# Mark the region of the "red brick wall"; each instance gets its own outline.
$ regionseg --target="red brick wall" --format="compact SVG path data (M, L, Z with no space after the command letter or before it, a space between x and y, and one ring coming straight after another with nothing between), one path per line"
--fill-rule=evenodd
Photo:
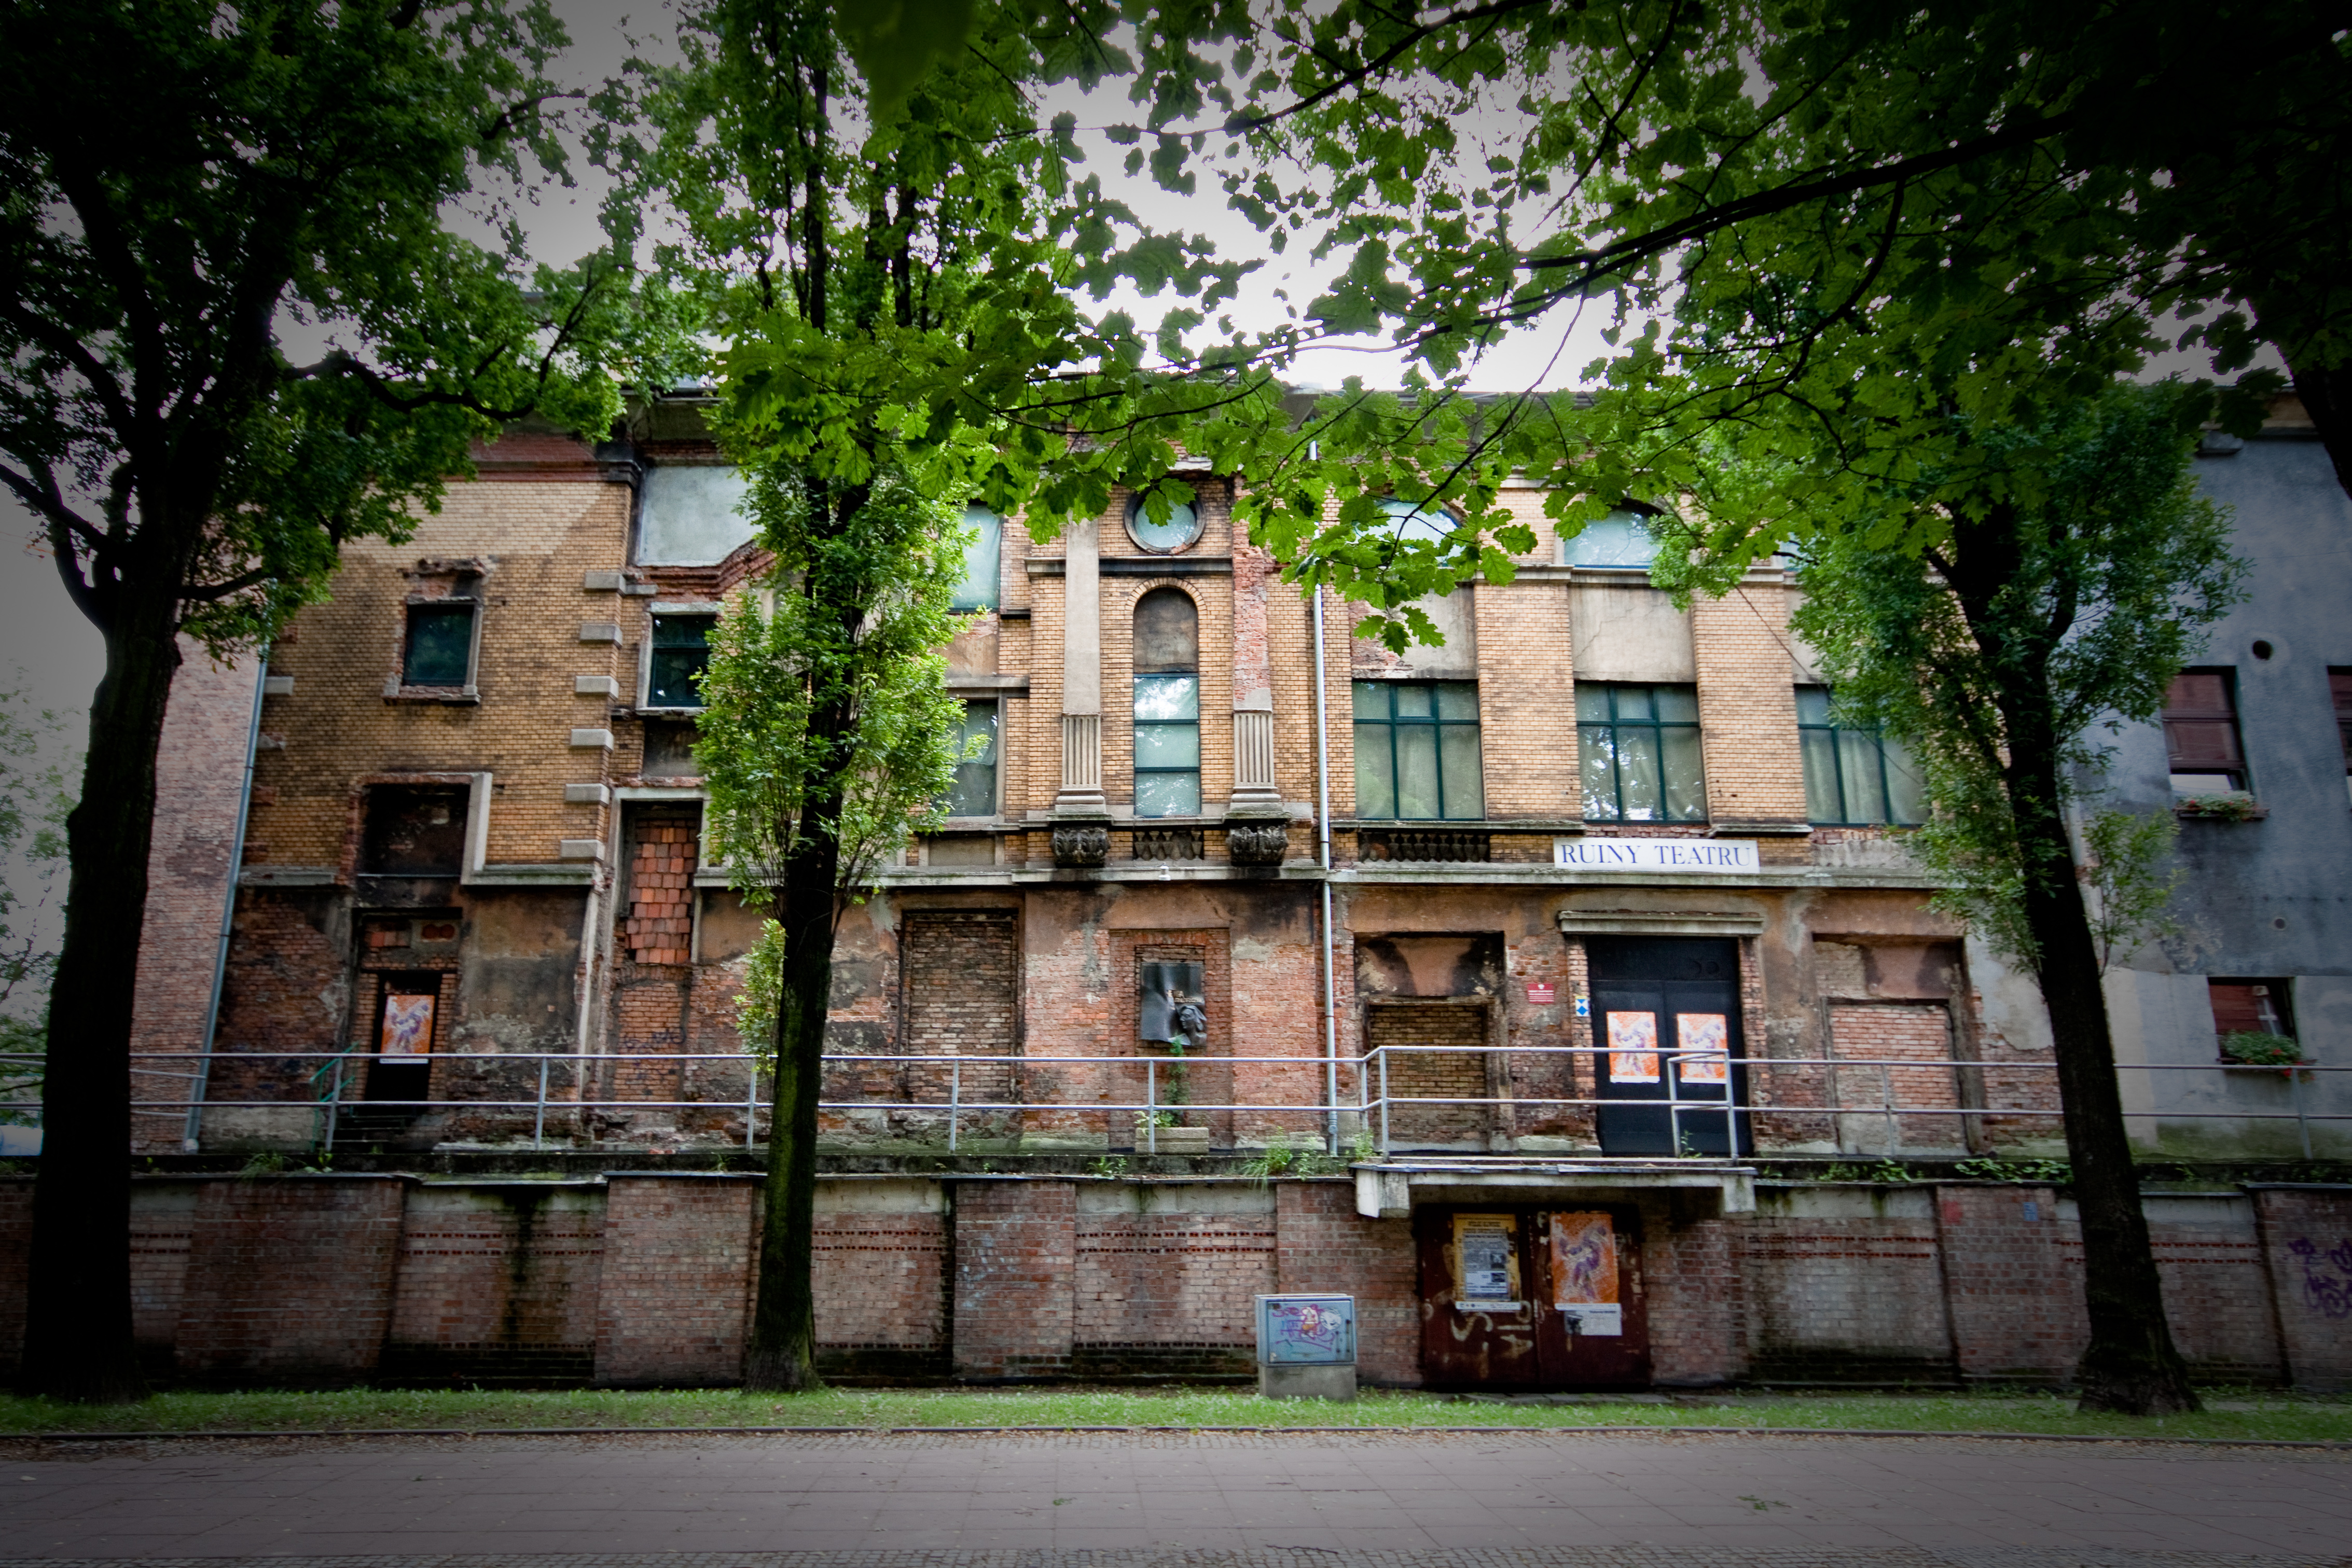
M394 1299L384 1364L385 1376L404 1381L523 1382L585 1379L593 1370L605 1216L604 1190L591 1184L510 1183L421 1188L411 1195L404 1213Z
M1746 1360L1742 1326L1748 1312L1746 1283L1740 1273L1737 1244L1747 1217L1699 1218L1677 1212L1682 1203L1653 1199L1641 1204L1641 1252L1654 1381L1662 1385L1706 1386L1740 1376Z
M1359 1378L1364 1383L1412 1386L1421 1384L1420 1346L1422 1313L1413 1240L1409 1221L1368 1219L1356 1212L1353 1180L1285 1182L1276 1187L1277 1230L1276 1290L1285 1292L1335 1291L1351 1294L1357 1301Z
M1953 1055L1948 1011L1940 1002L1900 1004L1832 1004L1829 1009L1832 1057L1873 1064L1836 1068L1838 1101L1842 1106L1885 1108L1888 1103L1927 1110L1949 1110L1959 1104L1955 1070L1949 1065L1899 1066L1895 1062L1948 1063ZM1965 1146L1965 1134L1958 1116L1923 1114L1895 1117L1899 1149L1954 1149ZM1848 1146L1887 1154L1887 1118L1884 1116L1846 1116Z
M333 1384L364 1380L375 1370L388 1323L404 1198L413 1177L307 1176L260 1181L221 1179L205 1182L196 1206L176 1342L179 1374L194 1381L246 1385L274 1383Z
M30 1177L0 1177L0 1373L13 1379L21 1364L25 1325L34 1182Z
M981 1180L955 1184L956 1266L954 1333L955 1371L963 1377L995 1378L1062 1375L1069 1370L1076 1317L1076 1209L1074 1183L1047 1181L994 1182Z
M601 1386L729 1385L740 1377L757 1221L758 1177L722 1176L614 1176L608 1178L604 1250L598 1281L594 1380Z
M1254 1297L1276 1289L1276 1223L1271 1191L1223 1187L1128 1189L1090 1185L1082 1190L1075 1238L1074 1370L1085 1375L1161 1372L1250 1373L1255 1366ZM1150 1207L1139 1213L1136 1193Z
M2049 1187L1937 1187L1938 1221L1958 1364L1964 1377L2052 1381L2068 1378L2089 1338L2081 1285L2079 1239L2057 1219L2055 1195ZM2024 1218L2026 1205L2033 1205L2038 1219Z
M139 1178L133 1185L131 1220L131 1266L134 1333L142 1357L155 1375L168 1375L173 1368L173 1349L184 1309L198 1213L207 1183Z
M157 762L157 789L147 896L134 989L131 1051L195 1053L203 1049L222 920L232 891L230 861L260 661L249 653L241 661L218 667L198 643L183 636ZM184 1114L166 1108L143 1112L133 1121L133 1147L142 1150L177 1149L184 1134ZM187 1098L185 1079L135 1075L133 1097L147 1101Z
M813 1268L820 1365L829 1372L888 1376L946 1375L947 1266L951 1230L933 1183L920 1180L843 1181L820 1186Z
M1019 1051L1019 930L1016 913L1003 909L908 911L901 919L900 942L905 1054L942 1056L1005 1056ZM964 1067L956 1086L961 1101L1006 1103L1018 1099L1015 1075L1009 1067ZM945 1064L914 1064L906 1071L910 1099L944 1104L950 1098L950 1072ZM988 1130L1005 1116L980 1117L967 1130Z
M2265 1187L2255 1191L2260 1236L2271 1279L2285 1361L2294 1386L2315 1390L2338 1390L2352 1386L2352 1186Z
M1743 1326L1747 1375L1778 1381L1849 1383L1947 1381L1953 1375L1950 1336L1943 1304L1938 1239L1932 1213L1837 1218L1762 1213L1739 1225L1735 1260L1747 1305ZM1877 1195L1854 1188L1856 1197L1866 1202Z

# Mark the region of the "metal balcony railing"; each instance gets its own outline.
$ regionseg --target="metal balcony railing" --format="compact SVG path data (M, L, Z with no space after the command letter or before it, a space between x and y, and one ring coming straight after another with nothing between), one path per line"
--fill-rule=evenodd
M1905 1118L2058 1122L2053 1063L1903 1057L1760 1058L1660 1050L1657 1092L1644 1097L1532 1091L1597 1085L1607 1051L1585 1047L1384 1045L1350 1057L830 1054L822 1114L899 1113L941 1119L950 1152L977 1120L1034 1114L1103 1122L1114 1147L1130 1128L1138 1152L1157 1154L1164 1117L1240 1114L1313 1124L1337 1154L1344 1126L1375 1131L1379 1153L1391 1153L1401 1113L1479 1108L1493 1117L1538 1111L1664 1110L1677 1156L1691 1157L1684 1134L1741 1117L1882 1121L1892 1154ZM330 1148L358 1124L436 1113L509 1124L500 1135L514 1142L527 1115L530 1147L546 1148L551 1124L568 1144L604 1146L596 1118L621 1113L677 1112L742 1117L742 1143L755 1145L762 1114L773 1109L764 1077L742 1053L449 1052L434 1055L427 1098L368 1099L362 1067L381 1060L361 1052L134 1053L132 1115L186 1122L211 1112L307 1112L315 1119L310 1142ZM2352 1066L2122 1063L2122 1074L2196 1074L2214 1082L2281 1080L2284 1106L2127 1106L2126 1117L2142 1121L2294 1121L2307 1158L2313 1124L2352 1121L2352 1113L2313 1105L2307 1085ZM1428 1076L1428 1059L1499 1056L1509 1093L1403 1093L1394 1084L1399 1061L1412 1058L1412 1075ZM1735 1092L1747 1082L1745 1100L1684 1092L1685 1061ZM615 1092L615 1079L635 1074L645 1087L675 1072L678 1097ZM1192 1098L1192 1091L1234 1086L1236 1076L1259 1097ZM838 1097L843 1077L891 1080L853 1098ZM37 1104L0 1103L0 1116L37 1120ZM1565 1081L1515 1086L1538 1077L1545 1062L1568 1070ZM1094 1098L1068 1098L1069 1080L1088 1075ZM1987 1075L1998 1078L2005 1103L1985 1103ZM0 1063L38 1063L37 1055L0 1055ZM1787 1089L1811 1092L1804 1101L1780 1098Z

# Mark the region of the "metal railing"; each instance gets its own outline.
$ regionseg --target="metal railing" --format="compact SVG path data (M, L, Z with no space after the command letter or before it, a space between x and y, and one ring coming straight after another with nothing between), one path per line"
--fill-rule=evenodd
M1069 1056L848 1053L824 1058L829 1073L879 1068L924 1078L933 1092L820 1099L820 1113L943 1116L948 1150L958 1151L967 1127L992 1117L1047 1113L1104 1120L1109 1145L1130 1125L1139 1152L1158 1154L1164 1119L1185 1114L1312 1118L1336 1155L1346 1118L1376 1134L1381 1155L1394 1152L1400 1113L1480 1110L1493 1123L1533 1112L1664 1111L1672 1157L1694 1157L1685 1128L1752 1127L1757 1118L1884 1119L1887 1154L1899 1151L1904 1118L2059 1121L2053 1081L2045 1093L2004 1095L2025 1103L1981 1103L1986 1075L2029 1082L2055 1078L2053 1062L1892 1057L1756 1057L1659 1049L1654 1094L1534 1092L1533 1088L1600 1087L1609 1051L1589 1047L1381 1045L1354 1056ZM141 1090L160 1079L205 1085L192 1095L134 1094L135 1117L188 1119L211 1112L307 1110L318 1118L311 1142L331 1148L360 1118L446 1113L518 1122L529 1113L531 1147L545 1148L551 1118L595 1142L595 1113L675 1112L741 1114L743 1145L755 1145L761 1113L773 1108L753 1059L739 1053L442 1052L427 1058L383 1058L362 1052L134 1052L132 1071ZM2287 1106L2126 1107L2128 1121L2294 1121L2305 1156L2310 1157L2312 1124L2352 1121L2352 1112L2314 1108L2305 1086L2319 1075L2352 1071L2347 1066L2125 1063L2121 1073L2210 1075L2221 1083L2284 1077ZM1396 1092L1391 1077L1398 1058L1498 1057L1527 1080L1549 1061L1569 1078L1493 1094ZM677 1074L683 1093L697 1064L717 1064L742 1086L693 1099L613 1093L611 1079L623 1069ZM1303 1093L1277 1098L1196 1100L1191 1091L1243 1068L1276 1082L1304 1073ZM432 1069L425 1096L369 1099L361 1068L421 1064ZM1948 1076L1927 1101L1897 1095L1898 1074ZM1054 1097L1073 1069L1097 1075L1095 1099ZM1690 1094L1687 1066L1702 1066L1719 1092ZM1856 1076L1875 1080L1875 1097L1850 1098ZM467 1093L468 1087L513 1090L520 1075L528 1093ZM1115 1095L1104 1074L1125 1078L1131 1093ZM272 1063L286 1092L268 1092ZM33 1105L0 1105L0 1113L37 1113ZM0 1061L38 1061L38 1057L0 1055Z

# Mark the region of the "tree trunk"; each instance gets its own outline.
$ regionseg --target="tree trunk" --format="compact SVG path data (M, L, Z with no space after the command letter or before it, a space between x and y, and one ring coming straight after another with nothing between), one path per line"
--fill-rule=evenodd
M2051 584L2053 608L2045 612L2037 594L2022 606L2006 601L2026 570L2016 511L2004 505L1982 519L1956 518L1952 585L1995 679L2008 755L2003 781L2017 837L2025 920L2035 946L2034 967L2049 1019L2084 1253L2084 1297L2091 1340L2076 1369L2082 1408L2149 1416L2197 1409L2198 1401L2170 1336L2121 1103L2099 963L2067 828L2058 768L2063 746L2048 680L2052 657L2072 626L2080 585L2062 576Z
M44 1142L36 1181L25 1346L18 1386L25 1394L81 1403L129 1402L147 1395L135 1361L129 1261L132 983L143 925L160 739L173 674L178 664L175 602L147 602L127 594L107 640L108 669L94 695L82 792L67 822L70 863L63 942L51 991L43 1100Z

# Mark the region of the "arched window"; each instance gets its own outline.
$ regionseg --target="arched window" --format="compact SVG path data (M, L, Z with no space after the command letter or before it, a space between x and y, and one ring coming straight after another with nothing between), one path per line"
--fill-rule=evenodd
M1179 589L1162 587L1145 593L1136 605L1133 631L1134 674L1133 680L1135 814L1139 818L1194 815L1201 809L1201 755L1197 610L1192 599Z

